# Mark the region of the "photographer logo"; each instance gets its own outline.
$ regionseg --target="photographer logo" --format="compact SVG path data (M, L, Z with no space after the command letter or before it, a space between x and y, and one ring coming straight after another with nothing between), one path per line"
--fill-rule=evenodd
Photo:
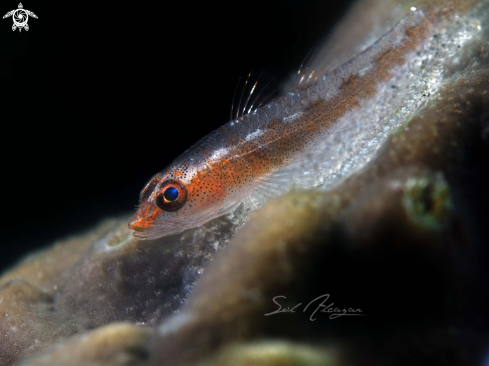
M24 28L27 32L29 29L28 22L29 16L30 16L37 19L39 17L32 12L28 10L24 9L22 3L19 3L18 8L9 12L3 16L3 19L12 16L13 20L13 24L12 29L14 31L19 28L19 32Z

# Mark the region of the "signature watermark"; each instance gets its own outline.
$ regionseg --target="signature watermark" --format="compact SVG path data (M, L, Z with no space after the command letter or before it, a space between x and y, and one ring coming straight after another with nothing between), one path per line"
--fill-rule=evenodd
M329 314L329 319L332 320L344 316L365 316L362 310L357 308L342 308L334 307L334 303L326 304L331 294L324 294L314 299L307 304L302 311L305 312L309 309L312 313L310 317L310 321L315 321L317 318L314 317L317 312ZM298 311L303 303L300 303L291 308L289 307L283 307L278 301L278 299L282 298L286 299L286 296L280 295L276 296L272 299L279 309L263 315L268 316L280 313L295 313L297 309ZM320 303L318 302L320 299L324 299ZM313 303L318 305L314 308Z
M12 30L14 31L18 28L20 33L23 27L27 32L29 29L28 22L29 16L38 19L37 15L31 11L24 9L22 3L19 3L18 8L11 11L4 15L3 18L4 19L8 17L13 17L13 23Z

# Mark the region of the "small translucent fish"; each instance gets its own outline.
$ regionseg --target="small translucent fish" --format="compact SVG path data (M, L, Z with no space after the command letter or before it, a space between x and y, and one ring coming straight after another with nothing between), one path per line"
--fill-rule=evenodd
M209 134L188 150L163 171L154 175L141 192L139 208L129 224L137 238L150 239L173 234L198 226L216 217L233 211L243 202L250 209L258 207L269 198L281 193L293 176L302 172L290 170L284 175L283 168L300 160L338 128L347 117L375 95L378 89L393 77L397 68L403 65L439 27L440 23L465 10L470 5L468 1L440 1L422 2L411 8L398 24L376 42L352 59L332 71L327 71L328 67L315 60L313 69L302 75L297 89L242 117L232 121Z

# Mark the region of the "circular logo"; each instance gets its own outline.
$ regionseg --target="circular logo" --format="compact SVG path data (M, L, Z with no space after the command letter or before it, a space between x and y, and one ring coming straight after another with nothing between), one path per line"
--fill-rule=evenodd
M25 26L26 25L28 20L28 16L27 12L23 9L17 9L13 14L13 21L16 26L20 28Z

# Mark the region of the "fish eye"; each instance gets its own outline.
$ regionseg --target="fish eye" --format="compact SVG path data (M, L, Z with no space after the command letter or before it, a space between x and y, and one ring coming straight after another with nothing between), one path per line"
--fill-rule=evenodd
M173 202L177 200L179 195L178 190L177 188L173 187L167 187L163 194L164 198L164 199L170 202Z
M156 196L156 204L160 209L164 211L171 212L176 211L183 207L187 200L187 190L184 185L180 181L176 180L167 180L161 184L158 192Z

